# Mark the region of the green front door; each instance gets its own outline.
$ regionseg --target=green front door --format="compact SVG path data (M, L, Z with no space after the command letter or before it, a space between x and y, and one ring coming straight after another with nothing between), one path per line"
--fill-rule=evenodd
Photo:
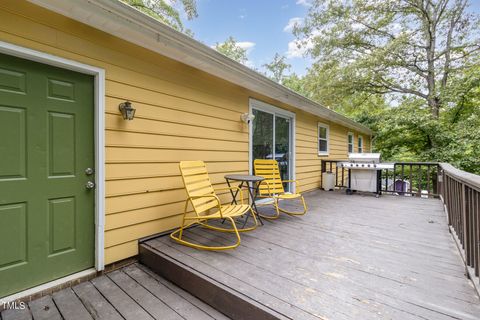
M85 188L87 181L94 181L94 176L86 174L85 169L94 167L94 136L93 77L78 73L6 55L0 54L0 298L10 294L92 267L94 263L94 189Z

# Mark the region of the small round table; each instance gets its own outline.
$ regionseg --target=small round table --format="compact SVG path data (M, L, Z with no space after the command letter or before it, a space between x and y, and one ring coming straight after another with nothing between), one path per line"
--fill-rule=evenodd
M224 176L229 187L231 187L230 181L236 181L240 182L239 188L241 189L245 183L248 190L251 199L252 207L254 213L263 226L264 224L258 213L257 207L255 202L255 198L258 193L259 188L260 184L265 178L258 176L252 175L248 175L233 174ZM239 190L237 189L234 194L233 189L229 189L233 199L231 204L237 204L236 198L238 194ZM248 215L244 224L245 225L248 219Z

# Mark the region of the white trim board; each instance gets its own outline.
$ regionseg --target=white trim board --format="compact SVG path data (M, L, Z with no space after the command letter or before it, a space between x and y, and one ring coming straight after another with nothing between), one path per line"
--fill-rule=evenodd
M274 113L288 117L293 118L295 117L295 113L275 106L253 98L249 98L249 103L250 109L253 108L259 109L263 110L267 112Z
M96 185L95 192L95 268L98 272L104 269L104 252L105 188L105 116L105 71L100 68L84 64L71 60L16 45L0 41L0 53L6 54L45 64L94 76L94 112L95 122L94 126L95 140L95 181Z
M318 156L329 156L330 152L330 127L328 124L321 122L317 122L317 152ZM327 147L327 151L320 151L320 127L327 129L326 130L326 137Z
M357 150L359 153L363 153L365 152L364 147L364 139L363 135L358 135L357 138ZM362 149L360 152L359 148L360 150L360 139L362 143L361 144L361 149Z
M296 114L287 110L277 107L256 99L250 97L249 102L249 113L252 114L254 108L263 111L277 115L281 117L285 117L291 119L291 136L290 140L291 144L290 149L290 157L291 161L290 166L290 179L295 181L296 177L296 135ZM252 168L253 158L252 146L253 142L253 122L250 122L248 128L249 126L249 174L253 174ZM292 184L290 191L295 191L296 184Z
M354 153L355 147L355 136L354 132L349 132L351 131L347 132L347 153L352 153ZM352 151L350 152L349 149L349 137L352 136Z

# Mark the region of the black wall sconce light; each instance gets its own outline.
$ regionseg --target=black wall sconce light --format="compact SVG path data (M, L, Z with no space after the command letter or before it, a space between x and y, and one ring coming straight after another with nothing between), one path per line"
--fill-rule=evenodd
M120 104L119 105L119 109L121 113L124 120L133 120L134 118L135 113L136 109L132 107L131 102L127 101Z

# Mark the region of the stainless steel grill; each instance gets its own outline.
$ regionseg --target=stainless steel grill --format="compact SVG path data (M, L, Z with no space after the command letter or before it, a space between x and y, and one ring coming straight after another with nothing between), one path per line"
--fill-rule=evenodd
M343 162L339 163L340 166L349 170L347 194L351 194L354 191L358 191L373 192L377 194L377 197L380 193L381 181L381 170L386 169L393 169L395 165L387 163L380 163L380 153L349 153L349 162Z

